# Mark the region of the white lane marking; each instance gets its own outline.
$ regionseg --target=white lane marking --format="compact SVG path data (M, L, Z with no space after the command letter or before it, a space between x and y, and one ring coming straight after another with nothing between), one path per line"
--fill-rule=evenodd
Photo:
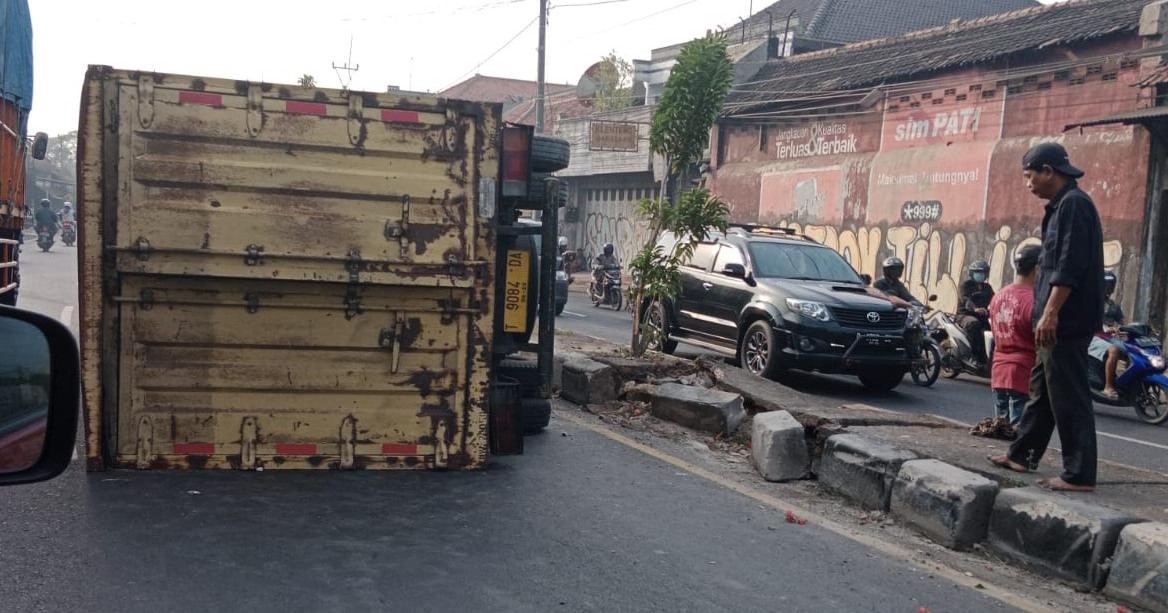
M60 322L68 327L71 327L72 319L74 308L73 306L65 306L62 311L59 320Z
M561 314L568 315L579 318L587 318L587 315L582 314L573 312L572 311L564 310Z
M1155 448L1163 450L1168 450L1168 445L1160 444L1129 437L1102 432L1097 432L1098 435L1123 441Z

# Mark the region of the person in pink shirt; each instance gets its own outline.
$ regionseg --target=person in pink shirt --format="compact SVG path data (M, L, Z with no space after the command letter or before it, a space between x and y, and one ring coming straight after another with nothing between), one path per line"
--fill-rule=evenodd
M1016 273L1015 282L1005 287L995 295L989 306L990 322L994 340L994 348L991 373L991 387L993 391L996 416L1000 419L1008 419L1011 426L1017 425L1029 396L1031 372L1036 362L1035 337L1032 318L1034 303L1034 288L1041 251L1041 246L1029 245L1017 252L1014 261Z

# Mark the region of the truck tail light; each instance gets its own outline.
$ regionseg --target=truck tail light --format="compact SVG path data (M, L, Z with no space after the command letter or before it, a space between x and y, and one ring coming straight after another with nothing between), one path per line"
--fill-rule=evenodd
M531 146L533 139L533 130L532 126L508 125L502 129L502 197L526 197L530 171Z

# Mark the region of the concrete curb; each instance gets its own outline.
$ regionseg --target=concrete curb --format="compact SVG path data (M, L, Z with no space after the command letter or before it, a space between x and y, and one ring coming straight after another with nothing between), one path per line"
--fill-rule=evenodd
M1168 525L1154 522L1128 525L1121 533L1118 546L1112 559L1110 573L1107 579L1105 594L1126 601L1143 608L1161 611L1168 610Z
M904 462L919 458L914 452L894 447L866 439L857 435L844 433L832 436L827 439L820 464L818 478L823 485L848 497L867 509L889 511L893 483Z

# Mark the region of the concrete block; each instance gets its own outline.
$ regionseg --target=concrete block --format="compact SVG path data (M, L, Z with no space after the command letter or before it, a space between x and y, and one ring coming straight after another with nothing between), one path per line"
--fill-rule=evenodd
M754 463L761 475L768 481L786 481L806 478L809 472L810 460L804 428L788 411L771 411L756 414L753 420L751 451Z
M996 497L987 538L991 547L1008 559L1037 571L1067 580L1089 589L1101 589L1107 574L1107 562L1114 552L1121 532L1127 525L1143 521L1124 512L1092 504L1083 499L1030 487L1003 490Z
M562 370L562 378L561 397L569 401L582 406L607 402L614 400L618 397L618 382L615 371L608 366L587 358L565 360Z
M565 362L576 359L587 358L585 354L579 352L567 350L557 350L554 355L553 360L553 388L558 389L563 389L563 367Z
M903 463L919 458L914 452L864 438L858 435L845 433L828 437L819 466L818 480L828 488L838 492L868 509L885 511L889 510L893 482Z
M730 435L734 433L746 415L743 399L740 395L722 391L684 385L677 383L665 383L657 387L651 405L651 415L694 429L714 434Z
M1149 610L1158 611L1168 610L1168 524L1150 522L1128 525L1121 531L1118 546L1112 559L1110 571L1106 581L1105 593L1109 596Z
M965 549L985 538L994 501L999 488L997 483L982 476L933 459L904 461L894 482L890 504L890 511L944 546L956 549Z

